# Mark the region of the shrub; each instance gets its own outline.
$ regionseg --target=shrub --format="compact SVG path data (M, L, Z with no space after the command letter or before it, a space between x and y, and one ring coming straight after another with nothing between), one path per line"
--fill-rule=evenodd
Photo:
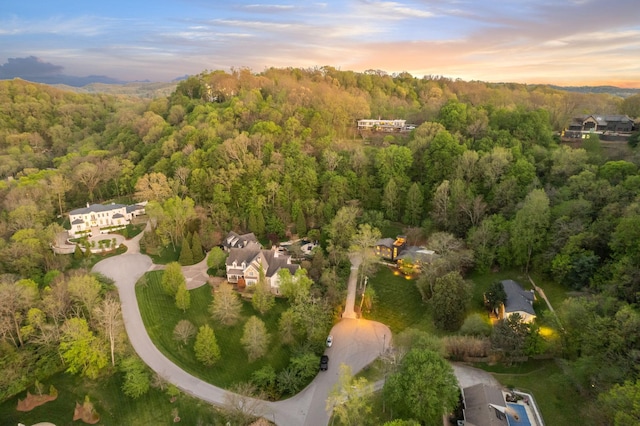
M479 336L489 336L491 333L491 324L486 320L485 320L484 316L478 313L475 313L468 316L465 320L463 324L460 329L460 334L464 335Z
M462 360L467 357L485 357L489 355L491 346L489 339L469 336L448 336L443 338L443 341L447 355L447 358L454 360Z

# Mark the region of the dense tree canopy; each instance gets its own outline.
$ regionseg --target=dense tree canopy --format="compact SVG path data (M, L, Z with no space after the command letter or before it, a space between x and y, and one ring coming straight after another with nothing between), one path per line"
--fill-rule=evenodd
M436 280L450 272L515 267L540 273L566 287L594 294L596 301L569 302L558 311L564 327L563 352L578 388L596 378L603 393L615 383L639 378L632 366L637 349L628 328L635 324L640 285L638 240L640 179L638 154L623 143L613 149L591 139L582 147L565 145L556 136L576 114L590 113L638 115L638 95L622 100L609 95L570 93L538 85L494 84L370 71L358 73L320 66L312 69L267 69L257 74L246 70L204 72L180 82L170 97L151 101L122 96L73 93L20 80L0 81L0 337L10 350L3 351L3 371L14 371L13 365L34 365L28 373L7 374L1 380L8 395L22 389L29 375L61 368L60 353L67 369L93 376L101 371L110 347L112 365L121 354L117 311L104 305L105 285L84 274L67 274L69 268L91 264L80 250L77 257L53 254L50 246L63 229L66 211L92 203L148 201L147 210L154 222L142 248L183 247L190 250L194 262L210 248L209 267L223 270L224 253L216 247L228 231L254 232L260 240L276 242L297 234L319 240L321 247L297 286L285 281L283 289L292 304L279 321L282 342L311 341L321 345L331 320L331 310L340 298L341 273L349 271L347 254L357 236L367 229L388 229L389 220L401 221L438 248L438 256L417 284L425 302L434 295ZM416 126L414 131L388 134L357 132L355 120L373 117L405 119ZM215 294L210 313L222 324L232 324L240 315L239 303L225 288ZM589 313L586 325L600 340L585 337L577 313ZM266 312L271 300L266 293L258 293L257 310ZM184 310L189 306L184 288L177 303ZM177 294L177 281L165 284L169 294ZM615 361L610 363L598 353L608 353ZM282 373L298 384L295 373ZM613 337L625 335L624 344ZM453 301L435 300L453 306Z

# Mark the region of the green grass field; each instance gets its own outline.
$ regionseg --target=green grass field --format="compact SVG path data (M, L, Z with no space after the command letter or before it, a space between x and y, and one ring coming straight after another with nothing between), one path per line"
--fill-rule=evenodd
M381 266L377 274L369 279L369 285L375 289L376 299L370 313L365 313L362 317L380 322L389 326L392 332L396 334L410 327L430 332L435 332L434 326L426 304L422 300L413 280L407 280L401 275L395 275L389 267Z
M158 254L147 253L151 258L154 264L160 264L165 265L171 262L178 261L180 254L180 247L177 247L175 251L171 245L170 245L165 247L160 250Z
M121 390L122 382L121 375L117 373L107 378L102 378L94 381L64 373L59 373L42 382L47 393L50 385L54 385L58 391L58 398L28 412L17 412L17 399L24 399L26 391L0 404L0 425L15 425L19 423L30 425L45 421L51 422L59 426L65 425L84 424L80 421L72 421L76 402L83 403L85 395L89 395L91 401L100 417L99 425L173 425L173 410L177 409L182 424L192 425L201 424L224 424L222 416L210 405L183 394L181 394L173 404L165 392L151 388L147 394L135 400L124 395ZM31 392L35 392L32 387Z
M226 388L235 383L249 381L252 373L267 364L271 364L277 372L288 365L290 354L288 347L280 344L277 325L280 314L286 309L286 301L277 298L275 307L262 318L248 302L243 302L242 320L232 327L223 327L213 322L208 314L208 307L212 300L211 287L204 286L191 291L191 308L185 313L175 307L174 300L161 291L161 270L146 274L146 284L136 286L137 298L145 326L152 340L162 353L186 371L214 385ZM193 350L193 340L185 347L173 340L173 329L180 319L187 319L197 327L208 323L214 330L221 353L221 359L212 367L206 367L196 360ZM264 321L272 340L271 347L266 357L250 363L240 342L245 321L252 315L256 315Z

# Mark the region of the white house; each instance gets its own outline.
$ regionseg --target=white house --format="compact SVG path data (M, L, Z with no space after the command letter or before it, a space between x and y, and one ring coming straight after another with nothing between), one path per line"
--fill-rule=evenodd
M69 213L71 226L69 233L71 238L75 238L83 236L94 236L99 233L107 233L112 230L124 228L135 217L145 213L145 208L146 202L135 205L128 205L112 203L107 205L87 203L86 207L73 210Z
M394 119L390 120L374 119L362 119L357 121L358 130L366 130L388 132L396 132L403 131L408 129L406 125L406 120Z
M287 268L292 275L301 267L299 265L291 263L291 256L281 253L276 250L266 250L259 248L252 244L250 247L242 248L230 248L226 263L227 282L231 283L237 283L239 287L252 286L258 282L261 268L273 294L279 294L280 282L278 274L279 269Z

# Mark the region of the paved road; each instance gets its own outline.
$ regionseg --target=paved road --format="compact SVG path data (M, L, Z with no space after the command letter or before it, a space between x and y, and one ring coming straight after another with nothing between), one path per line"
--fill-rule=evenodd
M355 304L357 282L359 266L360 266L362 260L360 256L354 253L350 255L350 260L352 264L350 271L350 275L348 280L347 291L347 296L345 306L345 310L341 317L346 318L357 318L354 308Z
M335 344L326 351L330 358L328 371L320 373L302 392L291 398L283 401L271 402L251 400L259 407L254 411L281 426L298 426L303 425L316 426L327 425L331 414L325 409L328 393L337 379L340 362L350 365L354 374L373 361L390 341L391 333L386 325L362 319L345 318L332 329ZM192 376L174 364L157 349L149 337L143 323L135 295L135 283L146 271L155 269L149 257L139 253L139 243L140 235L126 243L129 249L125 254L103 260L94 266L93 271L101 273L113 279L119 291L125 327L132 345L142 360L161 376L187 393L213 404L223 405L232 394ZM355 285L351 285L352 277L350 277L349 294L350 308L352 312L355 298Z

